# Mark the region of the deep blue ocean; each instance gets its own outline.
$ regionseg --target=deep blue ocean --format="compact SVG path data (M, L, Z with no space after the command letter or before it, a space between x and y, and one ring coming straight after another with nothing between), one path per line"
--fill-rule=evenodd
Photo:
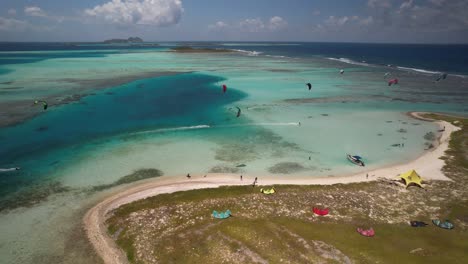
M353 61L379 65L388 65L455 74L468 75L468 45L420 44L383 44L361 43L298 43L290 42L286 43L278 42L199 42L161 43L161 47L156 47L140 45L106 45L95 43L78 43L74 44L66 43L18 43L0 42L0 52L7 51L57 51L44 54L40 53L18 53L13 60L10 55L5 53L0 53L0 65L5 64L33 62L44 59L53 58L80 57L94 57L125 52L136 52L180 45L185 45L215 48L222 48L260 52L264 54L302 58L316 56L336 58L345 58ZM68 51L81 51L78 55Z

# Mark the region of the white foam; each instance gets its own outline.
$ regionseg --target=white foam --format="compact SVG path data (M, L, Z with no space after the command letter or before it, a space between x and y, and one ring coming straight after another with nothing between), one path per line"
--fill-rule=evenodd
M266 57L279 58L292 58L290 57L278 55L265 55Z
M294 43L222 43L219 45L228 46L299 46L302 44Z
M131 135L145 134L156 133L168 132L175 131L192 130L197 129L201 129L210 128L210 126L208 125L197 125L193 126L186 126L170 128L166 128L150 130L142 131L131 133Z
M250 51L238 49L233 49L233 51L234 51L245 54L249 56L257 56L263 53L263 52L254 51Z
M10 172L18 170L18 168L0 168L0 172Z
M414 68L405 67L397 66L397 68L403 70L407 70L414 71L427 74L441 74L442 72L435 71L431 71L422 69Z
M371 66L370 64L354 61L350 59L346 58L336 58L328 57L327 59L335 61L343 62L344 63L356 65L363 66Z

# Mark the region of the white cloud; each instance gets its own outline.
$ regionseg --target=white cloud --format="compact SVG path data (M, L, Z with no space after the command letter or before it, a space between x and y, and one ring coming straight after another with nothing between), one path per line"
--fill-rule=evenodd
M264 23L262 19L258 18L249 18L244 20L239 23L239 27L240 31L248 32L252 33L259 32L264 32L271 31L269 32L277 31L281 30L287 27L288 23L286 20L281 17L277 16L276 16L269 18L268 22Z
M361 19L359 22L359 24L365 26L369 26L373 24L374 20L375 19L371 16L369 16L369 17Z
M242 31L251 32L259 32L264 30L265 29L265 25L261 19L259 18L255 18L251 19L246 19L240 22L240 28Z
M413 0L409 0L405 2L403 2L400 6L400 10L409 9L413 7Z
M29 16L42 17L47 17L47 15L40 7L34 6L28 6L24 8L24 13Z
M229 26L228 24L222 21L217 21L215 24L211 25L208 26L209 29L214 30L222 30L228 28Z
M94 17L98 19L102 19L110 23L123 24L151 25L158 26L167 26L176 24L180 21L183 11L182 3L181 0L113 0L102 5L98 5L90 9L84 11L87 16Z
M283 19L284 18L277 16L275 16L270 19L269 24L268 26L270 30L274 31L284 29L286 26L287 28L287 21Z
M7 11L8 15L13 16L15 16L17 12L16 13L16 9L12 9L14 8L10 9Z
M10 18L8 18L0 17L0 31L13 32L21 32L30 30L37 31L47 31L52 29L50 27L33 25L27 21Z
M15 19L6 18L0 17L0 31L22 31L28 27L28 23L24 21Z
M390 0L368 0L367 5L372 8L391 8L392 5L391 4Z

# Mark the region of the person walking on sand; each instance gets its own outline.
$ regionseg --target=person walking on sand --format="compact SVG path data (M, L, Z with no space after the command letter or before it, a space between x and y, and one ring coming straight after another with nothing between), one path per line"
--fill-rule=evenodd
M243 177L244 176L240 175L240 180L243 181Z
M253 186L254 188L257 182L257 178L256 176L253 183Z
M186 177L189 179L191 179L191 177L189 173L188 173Z
M366 179L368 179L368 174L366 174Z

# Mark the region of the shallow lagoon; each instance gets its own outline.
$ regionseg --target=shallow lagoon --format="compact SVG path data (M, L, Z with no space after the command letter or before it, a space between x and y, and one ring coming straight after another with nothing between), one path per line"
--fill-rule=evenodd
M461 112L466 96L455 95L450 88L459 85L455 80L444 84L449 92L441 97L428 76L401 72L403 81L400 86L388 88L382 77L386 68L353 66L318 58L307 59L229 54L175 54L156 49L134 52L124 50L84 55L52 56L21 63L3 64L0 70L0 89L11 91L1 96L3 102L30 100L39 97L60 99L75 94L87 94L81 100L61 105L54 104L47 112L16 126L0 129L1 154L0 159L1 166L21 166L23 170L0 179L2 199L4 209L0 218L0 254L6 263L48 263L52 260L77 264L74 254L80 255L80 262L86 263L85 245L74 248L67 243L71 236L80 236L76 228L86 207L102 194L89 191L92 186L111 183L140 168L158 168L168 175L203 175L210 172L230 172L253 176L271 175L281 177L338 175L363 171L345 160L345 153L362 155L370 168L404 162L421 154L427 146L424 134L438 130L432 124L413 120L402 114L407 111L420 110ZM182 73L166 77L148 77L162 72ZM116 86L116 79L126 75L128 83ZM220 86L223 82L230 88L223 95ZM242 115L237 119L235 106L242 108ZM313 83L312 92L306 89L305 82ZM343 76L337 73L344 66L347 70ZM404 148L391 145L405 143ZM30 195L41 192L42 196Z

